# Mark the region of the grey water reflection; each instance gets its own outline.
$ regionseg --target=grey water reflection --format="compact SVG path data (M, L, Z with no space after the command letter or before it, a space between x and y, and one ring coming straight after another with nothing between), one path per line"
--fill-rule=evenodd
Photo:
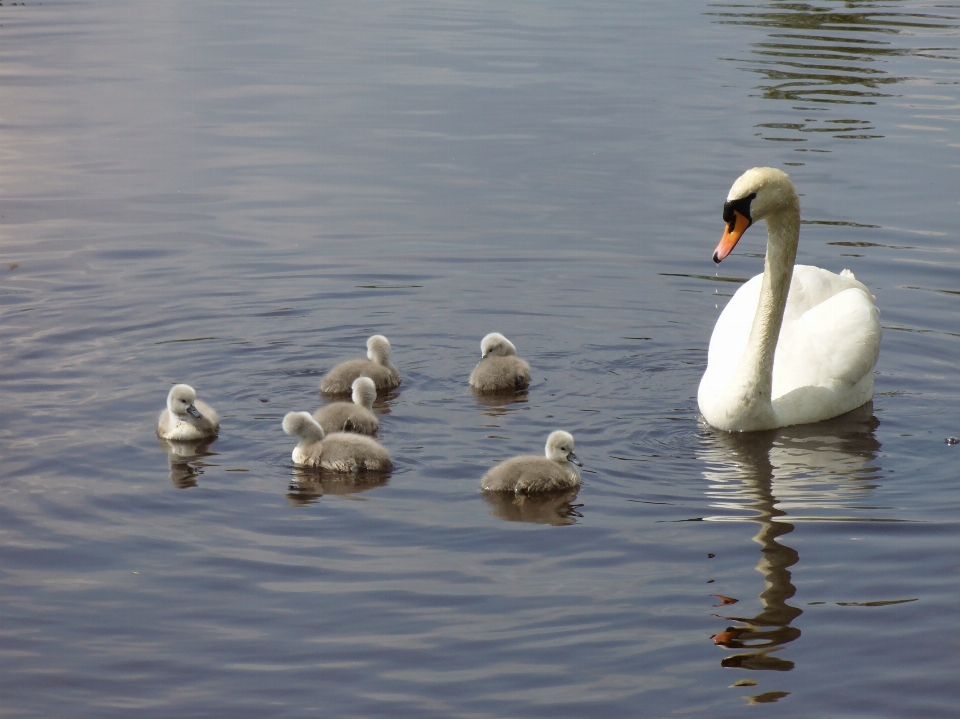
M300 506L316 503L323 495L353 495L386 486L390 479L390 472L371 472L356 474L342 474L319 469L292 467L292 477L287 489L287 498L291 505Z
M565 492L539 496L514 495L505 493L483 493L484 498L492 508L491 515L507 521L517 521L556 526L571 525L583 516L579 511L582 505L573 504L580 490L574 489Z
M218 454L209 450L211 445L215 442L216 438L194 442L177 441L158 438L161 448L168 454L169 472L169 478L174 487L181 489L186 489L198 486L199 478L204 472L204 468L211 465L204 459Z
M727 58L762 78L757 88L761 98L791 102L788 118L783 121L759 123L755 126L763 140L803 144L820 132L837 139L873 139L883 137L863 106L870 106L893 94L891 87L914 78L887 70L889 61L899 59L896 66L901 73L911 59L956 60L960 55L953 36L947 44L935 41L938 34L956 34L957 18L919 10L913 4L831 2L805 3L762 2L753 5L716 4L708 15L716 17L715 23L755 26L768 30L767 40L750 44L751 56ZM797 147L795 151L830 151Z
M484 393L471 390L478 406L482 408L483 414L493 417L500 417L512 410L511 405L528 403L528 391L526 390L497 393Z
M702 457L708 468L703 472L714 507L738 513L706 518L715 521L750 521L759 525L753 541L761 546L761 556L755 568L764 577L764 590L759 594L762 610L754 616L716 615L731 624L713 637L714 643L734 652L722 659L721 666L754 670L790 671L794 661L775 655L800 636L801 631L792 625L803 611L789 602L797 592L789 569L799 561L799 554L780 540L795 530L795 522L815 520L874 520L874 516L854 516L856 512L877 510L859 503L875 486L880 470L876 463L880 445L874 434L879 423L874 415L872 402L832 421L762 433L734 434L711 432L706 435ZM743 517L743 511L753 512L753 516Z

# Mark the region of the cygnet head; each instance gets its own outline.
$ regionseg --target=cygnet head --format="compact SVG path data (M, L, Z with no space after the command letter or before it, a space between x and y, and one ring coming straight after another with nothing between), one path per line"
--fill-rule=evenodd
M283 429L288 435L297 436L303 441L321 441L324 437L324 432L322 428L308 412L290 412L284 416L282 424Z
M353 403L364 407L370 411L377 396L377 391L376 386L373 380L365 376L361 376L354 380L351 386L352 390L352 399Z
M388 365L391 348L389 341L384 335L374 335L369 338L367 342L367 355L369 360L381 365Z
M506 337L499 333L495 332L487 335L481 340L481 350L482 358L489 356L516 356L516 347Z
M794 207L799 213L799 201L793 184L786 173L776 168L758 167L747 171L736 180L731 188L723 209L723 217L726 227L721 240L715 251L713 258L716 263L721 262L733 249L745 231L755 222L788 207Z
M568 461L578 466L583 466L581 461L577 457L574 452L575 445L573 436L569 433L565 431L554 431L548 437L545 448L545 454L547 458L556 461Z
M167 400L167 407L171 414L180 415L189 414L198 419L202 419L202 415L194 405L196 398L196 392L191 386L184 384L177 384L171 388Z

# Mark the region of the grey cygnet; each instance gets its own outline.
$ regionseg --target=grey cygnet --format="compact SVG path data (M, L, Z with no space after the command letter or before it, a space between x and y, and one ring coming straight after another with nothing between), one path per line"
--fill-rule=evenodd
M576 468L583 465L574 453L574 437L566 431L554 431L549 435L545 447L545 456L528 455L511 458L498 465L485 474L481 481L481 489L485 491L506 492L513 492L517 494L528 494L568 490L579 486L581 481L580 471Z
M516 347L502 334L494 332L485 336L481 343L481 360L470 375L469 383L471 388L481 392L514 391L527 387L530 381L530 364L516 356Z
M398 371L390 362L391 345L384 335L374 335L367 340L367 359L359 358L342 363L334 367L320 381L320 392L331 394L345 394L351 392L353 381L362 375L372 379L378 391L395 388L400 385L401 379Z
M298 437L299 441L292 453L292 461L299 466L320 468L343 473L357 473L365 471L385 471L392 468L392 462L388 451L372 438L358 434L339 432L326 435L321 427L308 412L290 412L284 417L282 425L285 433Z
M196 399L196 392L190 385L178 384L171 388L167 400L167 407L160 414L157 433L160 438L183 441L194 441L213 437L217 435L219 428L219 417L215 410L204 402Z
M335 402L319 408L313 415L314 419L318 422L326 434L337 432L350 432L366 435L374 435L378 428L378 421L372 410L373 403L377 395L375 383L369 377L360 377L352 382L352 402Z

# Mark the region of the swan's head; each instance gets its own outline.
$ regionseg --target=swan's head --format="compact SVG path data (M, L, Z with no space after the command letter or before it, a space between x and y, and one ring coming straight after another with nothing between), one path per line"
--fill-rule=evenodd
M507 356L516 355L516 348L508 339L501 334L494 332L485 336L481 342L481 349L482 359L491 356Z
M194 405L196 398L196 392L191 386L184 384L177 384L171 388L167 400L167 408L172 414L181 416L185 414L189 414L198 419L202 419L202 415Z
M545 454L547 458L556 461L568 461L578 466L583 466L581 461L577 457L574 452L574 438L570 433L563 431L554 431L548 437L545 448Z
M369 338L367 342L367 355L369 360L381 365L388 365L391 348L389 341L384 335L374 335Z
M748 227L754 223L790 205L796 205L798 201L795 189L787 174L776 168L763 167L749 169L735 181L729 193L723 209L723 218L726 223L726 228L713 256L714 261L718 263L728 256Z
M321 441L324 437L324 432L322 428L308 412L291 412L285 415L282 424L283 429L288 435L297 436L300 440L307 441Z
M376 385L373 380L365 376L361 376L354 380L352 384L352 401L356 404L371 410L377 395Z

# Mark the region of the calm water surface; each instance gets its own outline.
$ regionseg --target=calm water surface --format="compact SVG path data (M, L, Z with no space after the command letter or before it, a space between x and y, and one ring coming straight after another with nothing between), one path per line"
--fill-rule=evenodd
M106 3L32 2L0 5L0 349L4 410L0 432L0 716L709 717L956 717L960 619L958 451L943 440L959 433L960 2L490 2ZM713 432L699 420L695 397L714 320L738 284L762 269L763 228L754 228L719 270L709 260L722 228L720 209L732 180L754 164L787 168L803 196L802 263L852 270L876 293L885 330L873 404L829 423L743 437ZM320 404L318 377L336 361L359 354L374 331L390 337L404 385L378 402L382 437L398 465L389 477L353 484L296 472L279 418ZM478 478L500 458L540 449L552 428L573 431L586 472L578 495L520 504L481 497ZM479 402L465 387L483 335L496 329L511 337L535 368L530 392L513 402ZM222 437L202 448L163 448L155 437L156 418L171 382L189 382L223 414Z

